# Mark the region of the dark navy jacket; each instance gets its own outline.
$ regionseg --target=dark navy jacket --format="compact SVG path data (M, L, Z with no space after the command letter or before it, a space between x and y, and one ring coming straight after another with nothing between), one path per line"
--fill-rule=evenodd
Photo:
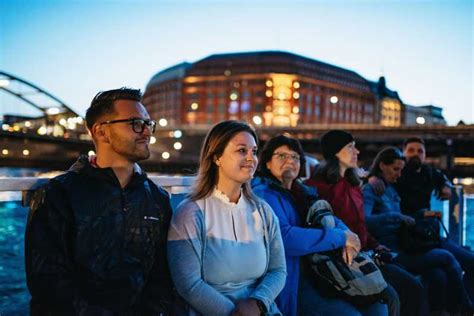
M169 195L147 178L146 174L136 170L127 186L123 190L111 168L93 168L86 157L82 156L68 172L49 181L46 187L38 191L32 203L25 239L25 253L27 282L31 295L31 315L158 315L167 313L171 300L172 288L166 258L166 241L171 212Z

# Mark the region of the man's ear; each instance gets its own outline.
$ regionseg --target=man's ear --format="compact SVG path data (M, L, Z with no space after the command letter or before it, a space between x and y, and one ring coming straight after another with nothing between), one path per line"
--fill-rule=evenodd
M96 124L95 123L92 127L91 133L93 138L105 143L109 143L109 139L108 135L105 130L104 125Z

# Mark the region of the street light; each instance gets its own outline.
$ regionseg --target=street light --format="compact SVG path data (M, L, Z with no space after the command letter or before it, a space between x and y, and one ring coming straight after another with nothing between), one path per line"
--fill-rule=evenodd
M416 123L422 125L424 125L426 121L424 117L420 116L416 118Z

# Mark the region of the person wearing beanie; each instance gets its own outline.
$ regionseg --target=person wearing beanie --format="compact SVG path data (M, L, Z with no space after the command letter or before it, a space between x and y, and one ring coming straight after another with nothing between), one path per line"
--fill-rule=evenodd
M316 187L321 198L328 201L331 205L335 215L343 221L351 231L359 236L362 250L372 250L376 252L391 251L371 236L366 227L364 215L363 197L361 189L361 181L357 173L359 152L355 145L355 140L351 134L343 130L330 130L321 136L321 148L325 161L312 177L306 184ZM388 303L389 315L425 315L427 311L426 293L423 284L411 274L395 264L387 263L381 266L381 270L392 291L391 299Z
M350 143L354 142L353 136L349 133L343 130L331 130L322 135L321 140L321 148L324 158L327 160L335 158L337 153L345 146Z

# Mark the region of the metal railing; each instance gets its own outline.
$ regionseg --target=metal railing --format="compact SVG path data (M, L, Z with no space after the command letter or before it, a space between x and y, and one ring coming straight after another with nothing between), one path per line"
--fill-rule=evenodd
M4 192L21 191L21 200L23 205L27 206L32 192L48 182L51 177L0 177L0 192ZM172 195L181 195L188 192L196 177L186 176L148 176L155 184L159 185L168 191Z

